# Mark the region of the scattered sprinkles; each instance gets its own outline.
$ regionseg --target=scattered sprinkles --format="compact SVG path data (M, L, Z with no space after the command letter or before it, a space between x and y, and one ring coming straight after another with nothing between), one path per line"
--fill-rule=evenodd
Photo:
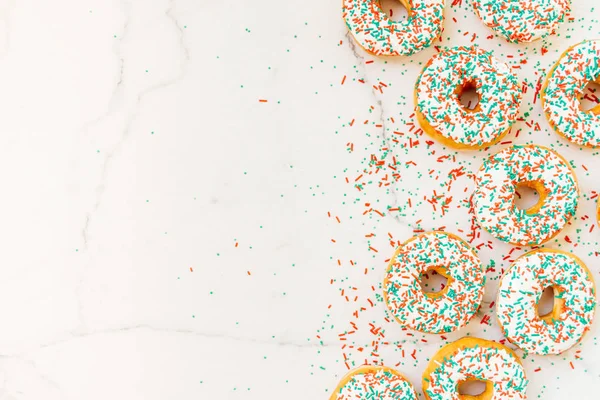
M285 296L285 307L298 306L306 297L303 278L308 277L309 291L319 291L302 309L316 305L324 312L309 336L303 340L279 331L288 327L283 320L260 325L272 331L251 331L248 324L266 321L271 307L255 307L258 317L247 312L233 313L232 328L242 344L290 342L284 351L298 352L301 377L279 369L273 377L298 393L309 386L312 392L319 390L330 396L334 385L345 372L361 365L390 365L413 378L425 368L435 350L465 334L488 337L508 343L500 334L497 302L493 301L501 275L527 248L523 246L514 247L491 238L477 219L473 196L473 180L483 159L501 149L496 146L473 152L457 152L428 137L416 113L411 115L414 104L411 88L432 54L443 52L446 45L480 45L520 75L521 111L501 145L542 143L566 156L581 179L581 199L571 224L548 242L551 246L577 252L592 268L598 258L600 210L597 206L597 161L600 153L561 141L542 117L542 88L552 63L567 46L549 41L560 36L551 36L530 45L513 46L478 27L465 23L472 19L471 1L452 0L446 9L445 32L428 49L410 58L378 58L367 55L341 30L323 31L322 21L300 21L287 36L288 43L269 42L269 51L274 55L260 65L272 75L288 69L302 84L289 93L306 92L329 105L313 115L302 114L303 119L309 118L320 132L315 154L325 147L332 158L320 163L300 152L287 154L262 171L253 164L241 165L237 174L248 186L248 195L261 192L260 204L271 204L270 192L263 189L268 175L294 164L294 175L268 184L277 184L276 200L282 208L269 207L267 214L254 202L250 215L258 224L246 224L247 231L233 233L242 242L207 243L206 247L219 266L236 266L235 273L221 281L205 279L213 264L194 259L190 273L182 274L179 283L206 282L200 294L219 305L225 297L254 295L267 278L275 296ZM466 240L485 266L487 289L473 320L457 332L433 336L402 327L387 308L381 280L400 239L437 229L455 232ZM597 329L594 325L588 339L560 357L524 356L524 363L534 382L529 389L530 398L546 398L549 393L560 396L571 376L593 372L583 359L597 356ZM259 86L250 67L247 74L225 75L256 109L271 118L270 105L280 102L273 92ZM289 223L289 215L321 231L300 240L288 240L281 252L274 249L286 236L286 232L272 232L269 238L254 236L270 215ZM568 16L560 31L561 39L584 30L588 36L598 31L597 10L580 7L577 15ZM390 50L397 30L390 29L370 39L371 45ZM390 393L389 389L382 394L376 380L364 385L363 397L374 400ZM257 362L273 362L282 347L273 345L256 355ZM241 30L249 40L259 39L265 28L257 24ZM194 302L193 322L201 325L207 319L201 302ZM257 258L248 263L235 261L248 255L250 238ZM219 182L225 185L238 184L226 173L219 173ZM217 384L204 372L199 381L204 387ZM233 382L233 390L242 395L247 390L242 382ZM276 257L268 265L260 260L267 251ZM226 56L213 56L208 62L226 63ZM294 251L300 241L308 250L299 255ZM243 290L226 291L235 282L243 284ZM257 382L251 390L256 395L265 389ZM291 125L297 113L282 114ZM278 252L294 258L278 262ZM476 363L487 362L485 354L474 359ZM277 59L277 50L285 56L285 63ZM359 20L356 6L353 20L365 27ZM572 44L586 38L575 34ZM204 207L203 197L198 195L197 205ZM251 162L235 156L232 162ZM233 217L224 214L221 218L229 222ZM331 68L336 73L327 75L325 68ZM313 253L310 261L300 258ZM331 100L353 98L349 102ZM386 16L381 14L380 27ZM320 291L326 285L327 293Z

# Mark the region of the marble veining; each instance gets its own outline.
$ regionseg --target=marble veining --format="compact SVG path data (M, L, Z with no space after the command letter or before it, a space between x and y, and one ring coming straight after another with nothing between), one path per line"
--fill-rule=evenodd
M421 374L428 360L443 344L468 334L501 341L494 302L500 272L527 249L512 249L473 226L469 203L473 176L484 157L508 144L477 152L454 152L420 134L413 113L413 88L422 67L440 47L479 44L512 66L526 88L520 119L504 140L514 143L538 143L555 149L573 164L583 194L575 220L548 247L571 251L581 257L598 281L600 227L592 222L599 188L598 152L564 142L545 123L535 85L564 50L599 30L600 9L589 1L573 2L572 21L561 24L556 35L527 45L513 45L490 33L466 2L447 2L443 41L411 57L374 57L355 44L341 17L341 3L312 0L293 6L258 0L252 3L181 0L83 2L72 0L24 2L0 0L0 102L2 106L0 164L5 191L0 210L2 250L0 254L0 400L215 399L328 398L348 367L380 361L403 372L421 393ZM471 241L488 272L484 300L471 322L458 332L443 337L404 331L393 321L382 300L381 283L395 245L419 232L442 227ZM568 394L585 400L600 387L596 323L580 344L559 357L523 356L531 398L560 399Z

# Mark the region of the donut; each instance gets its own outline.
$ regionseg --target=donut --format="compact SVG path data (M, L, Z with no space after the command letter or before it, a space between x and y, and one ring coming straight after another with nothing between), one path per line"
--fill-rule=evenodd
M584 94L584 90L587 84L592 81L600 82L600 39L592 41L585 41L571 47L563 53L558 61L548 73L541 92L541 100L545 115L549 123L557 133L571 142L580 146L591 147L600 147L600 104L587 111L581 110L580 99Z
M444 0L400 0L408 12L408 17L405 21L399 22L392 21L382 9L379 0L343 0L343 18L349 30L357 42L367 51L375 55L389 56L410 55L418 52L431 45L433 41L441 35L444 17Z
M507 64L495 58L488 52L476 46L448 48L433 56L426 65L416 83L414 93L417 119L424 131L444 144L457 149L477 149L488 146L500 140L508 131L517 118L522 95L519 80ZM475 88L480 96L479 104L472 110L465 108L460 102L459 97L467 88Z
M423 374L422 382L425 399L434 400L477 399L496 400L525 399L528 382L525 375L525 371L517 355L510 349L498 343L478 338L465 337L443 347L433 356ZM460 383L473 380L486 382L485 392L477 396L460 395L457 390Z
M515 43L532 42L546 35L554 33L557 27L563 20L566 13L570 10L571 0L473 0L473 7L475 12L485 25L510 42Z
M508 340L528 353L542 355L562 353L577 344L590 328L595 312L596 301L595 296L595 284L591 273L582 261L574 255L559 250L541 249L527 253L515 260L501 278L496 304L498 320L504 334ZM539 316L538 303L543 292L548 287L553 287L555 297L553 311L547 315Z
M417 400L417 395L413 386L403 375L391 368L380 366L362 366L348 373L340 382L329 399L332 400L362 400L366 399L381 400Z
M579 189L576 177L568 162L557 153L545 147L536 145L516 145L505 149L487 158L483 163L475 178L476 188L472 198L477 223L496 238L514 245L538 245L552 239L569 221L575 215L579 199ZM539 194L539 199L536 205L526 210L519 209L514 202L516 188L518 184L534 188Z
M478 257L468 244L455 235L439 231L433 231L416 236L402 244L395 253L388 267L383 285L385 301L392 315L404 327L427 333L441 333L454 331L464 326L474 315L482 301L485 281L485 271ZM433 270L447 278L447 284L442 291L435 293L427 293L422 290L420 283L421 275Z

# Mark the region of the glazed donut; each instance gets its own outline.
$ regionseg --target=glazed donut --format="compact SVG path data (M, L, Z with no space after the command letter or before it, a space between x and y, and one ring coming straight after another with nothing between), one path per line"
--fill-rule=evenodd
M570 10L571 0L473 0L473 7L476 13L485 25L510 42L515 43L532 42L548 34L552 34L563 20L566 13Z
M560 354L578 343L589 329L594 316L596 303L595 294L595 286L591 273L580 259L571 254L559 250L541 249L526 254L518 258L503 275L499 287L497 302L497 314L499 323L507 339L528 353L543 355L552 354ZM555 296L553 311L545 316L539 316L538 303L543 291L548 287L553 287Z
M465 325L476 312L482 299L485 281L485 272L480 260L468 244L455 235L438 231L434 231L419 235L402 244L397 250L390 263L383 284L385 302L395 319L404 327L427 333L439 333L455 331ZM420 286L421 275L433 270L447 278L447 284L442 291L435 293L425 293Z
M332 400L361 400L366 399L389 400L417 400L417 395L413 386L403 375L391 368L378 366L362 366L348 373L340 382L329 399Z
M433 400L476 399L496 400L525 399L528 382L526 378L524 369L517 355L510 349L498 343L477 338L465 337L445 346L434 355L423 374L423 391L426 399ZM473 380L486 382L485 392L477 396L458 395L458 384Z
M393 56L414 54L431 45L433 41L441 35L444 16L444 0L400 0L408 12L408 18L402 22L392 21L382 9L379 0L343 0L343 16L345 23L357 42L367 51L376 55Z
M558 134L575 144L588 147L600 147L600 104L587 111L583 111L580 107L580 97L583 96L586 85L592 81L600 82L600 40L582 42L569 48L560 58L548 74L541 92L541 99L545 115L550 124Z
M423 70L415 85L415 101L417 118L423 130L444 144L459 149L476 149L488 146L500 140L508 131L517 118L522 94L518 78L511 70L509 66L477 46L446 49L433 56ZM475 109L469 110L461 105L459 98L463 91L470 87L475 87L481 98Z
M578 183L574 172L564 158L550 149L536 145L516 145L505 149L486 159L475 177L476 188L473 197L473 202L476 218L480 226L498 239L516 245L537 245L553 239L576 213L579 197ZM539 192L539 202L527 210L520 210L514 203L515 192L518 184L529 186Z

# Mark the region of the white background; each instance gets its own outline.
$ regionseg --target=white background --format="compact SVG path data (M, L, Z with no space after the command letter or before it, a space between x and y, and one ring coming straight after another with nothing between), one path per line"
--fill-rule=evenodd
M410 131L413 85L423 64L437 51L432 47L410 58L376 59L355 46L342 21L339 1L308 0L303 2L178 0L172 1L4 1L0 1L0 135L0 173L3 189L0 212L0 399L326 399L349 366L378 361L400 369L420 389L420 376L429 358L447 341L438 336L403 332L394 322L386 322L385 306L377 298L386 263L393 252L388 233L398 242L410 238L416 229L445 228L464 237L472 225L466 201L473 190L471 176L485 155L505 147L501 144L485 152L455 152ZM515 125L506 142L548 144L572 162L582 187L581 205L572 225L546 246L576 252L598 278L600 229L595 225L593 191L600 191L600 157L597 151L570 146L550 130L533 95L539 78L568 46L599 35L600 6L584 0L574 1L573 21L562 24L557 36L527 46L508 44L485 29L466 2L452 6L448 0L442 45L470 45L472 40L510 64L528 87L521 111L530 114ZM526 357L524 361L530 381L529 397L595 399L600 388L600 355L597 322L581 345L556 357ZM483 233L473 242L487 266L494 260L482 309L466 328L445 338L450 341L467 334L501 340L491 305L502 268L528 249L517 249L503 262L511 248ZM400 164L400 180L379 188L380 176L367 164L372 154L380 160L387 148ZM427 201L435 193L454 196L444 215ZM447 192L448 171L463 166L464 172ZM385 340L369 331L384 332ZM403 211L386 212L388 205Z

